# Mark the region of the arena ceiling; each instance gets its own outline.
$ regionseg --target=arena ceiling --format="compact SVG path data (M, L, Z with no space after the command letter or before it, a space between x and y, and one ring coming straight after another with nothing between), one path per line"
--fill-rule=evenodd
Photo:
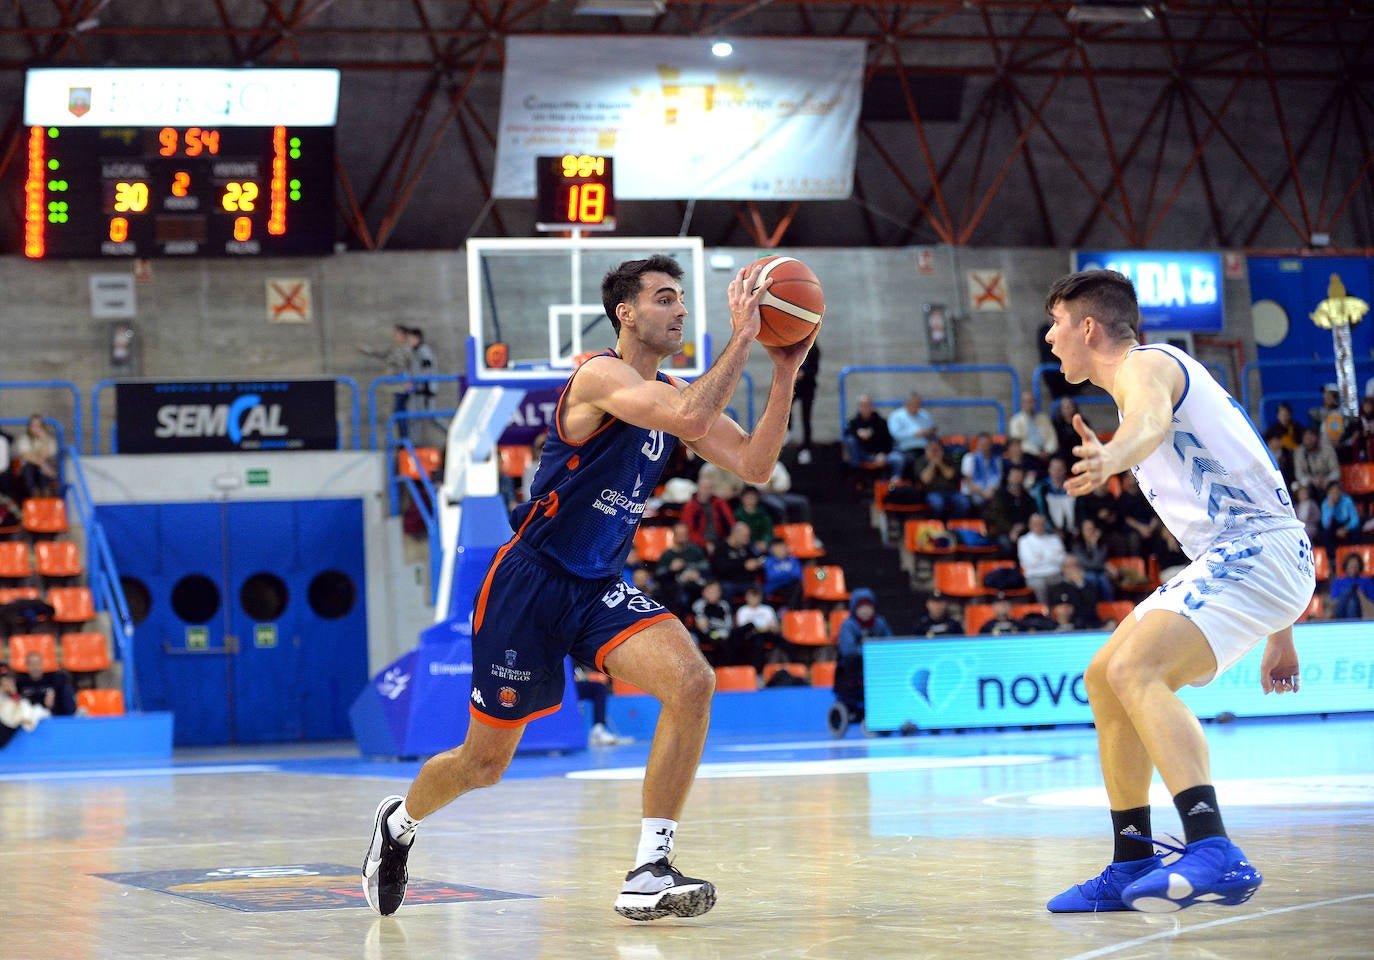
M505 37L527 34L585 35L590 57L600 36L863 38L866 43L865 96L853 195L849 200L803 202L637 201L620 204L620 232L631 235L691 233L719 246L953 245L1365 250L1374 246L1374 4L1365 0L926 0L836 3L795 0L648 0L649 17L578 13L581 0L9 0L0 11L0 119L1 250L17 251L22 208L23 73L32 66L333 66L343 74L336 146L338 241L353 249L457 248L470 236L532 236L532 202L491 198ZM1138 13L1130 23L1101 17Z

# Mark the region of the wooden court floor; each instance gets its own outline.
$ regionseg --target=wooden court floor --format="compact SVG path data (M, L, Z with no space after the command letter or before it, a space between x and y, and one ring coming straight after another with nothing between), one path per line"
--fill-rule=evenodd
M1045 899L1101 870L1109 852L1108 826L1090 729L887 738L711 743L678 836L678 864L686 873L711 879L720 890L716 910L690 921L637 924L615 916L610 906L637 840L639 774L647 749L638 744L556 757L520 757L502 785L463 798L425 823L411 862L413 896L394 918L379 919L361 904L357 870L378 799L403 790L416 765L363 761L346 746L180 753L171 767L0 772L0 957L70 960L136 958L598 958L632 960L959 958L1205 958L1209 960L1315 960L1374 956L1374 718L1354 717L1209 726L1215 775L1228 829L1267 878L1256 898L1239 908L1199 907L1176 914L1050 915ZM1153 811L1157 833L1177 832L1177 818L1162 788Z

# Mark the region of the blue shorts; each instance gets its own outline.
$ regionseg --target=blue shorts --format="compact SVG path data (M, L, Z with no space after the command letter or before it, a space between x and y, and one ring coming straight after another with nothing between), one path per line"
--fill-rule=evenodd
M565 690L564 658L570 654L576 661L601 670L607 654L626 639L657 622L674 618L667 608L616 576L594 581L567 575L519 541L510 541L496 553L475 601L472 643L473 665L470 709L474 718L496 727L516 727L559 709Z

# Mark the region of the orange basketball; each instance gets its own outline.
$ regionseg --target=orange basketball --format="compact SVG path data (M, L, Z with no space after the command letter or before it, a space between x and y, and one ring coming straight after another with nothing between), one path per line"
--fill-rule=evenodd
M764 265L758 280L770 277L774 280L760 302L761 326L757 339L760 343L770 346L787 346L805 339L821 321L825 310L823 290L818 279L812 270L795 258L775 255L759 259L756 263Z

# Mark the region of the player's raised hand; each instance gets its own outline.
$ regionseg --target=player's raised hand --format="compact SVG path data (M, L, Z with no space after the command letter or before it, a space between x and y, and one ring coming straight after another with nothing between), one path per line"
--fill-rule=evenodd
M731 323L734 333L752 339L757 336L761 322L759 304L764 294L772 283L772 278L765 278L761 284L758 278L763 269L762 265L756 263L751 267L741 268L729 284L727 295Z
M794 372L800 367L820 331L821 324L817 323L811 333L804 339L793 344L782 346L763 345L776 367L789 369Z
M1073 496L1081 496L1090 492L1105 482L1110 475L1104 456L1104 445L1080 414L1075 413L1072 424L1082 441L1072 451L1077 460L1072 467L1072 475L1065 481L1065 491Z

